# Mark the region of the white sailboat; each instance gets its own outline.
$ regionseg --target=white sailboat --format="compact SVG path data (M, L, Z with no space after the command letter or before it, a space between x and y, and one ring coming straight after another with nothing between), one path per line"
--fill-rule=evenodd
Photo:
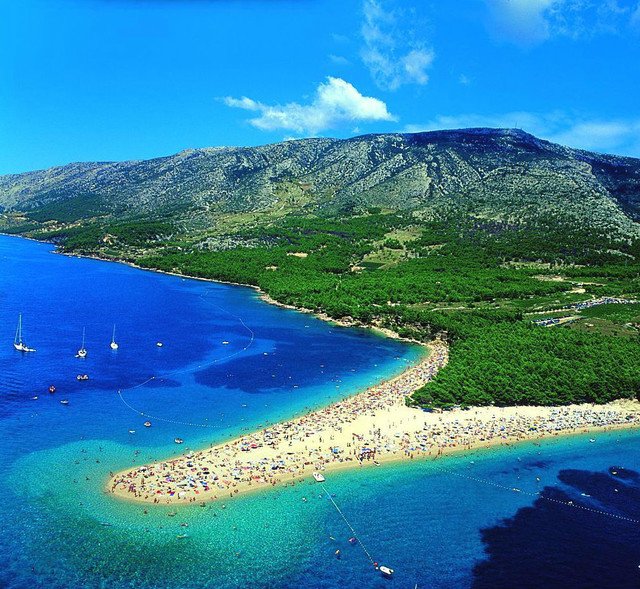
M36 350L32 348L29 348L23 340L22 333L22 314L19 314L19 319L17 328L16 333L14 339L14 347L17 351L24 352L35 352Z
M87 351L85 347L85 329L83 326L83 330L82 343L81 347L78 351L76 357L83 358L85 358L87 354Z
M110 348L113 350L117 350L119 347L118 343L115 340L115 323L113 327L112 340L110 344Z

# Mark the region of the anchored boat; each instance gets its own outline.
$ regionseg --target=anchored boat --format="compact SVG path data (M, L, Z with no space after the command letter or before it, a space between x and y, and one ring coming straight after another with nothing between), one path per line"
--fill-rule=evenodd
M78 351L76 357L81 358L85 358L87 355L87 351L85 347L85 329L83 326L83 330L82 343L81 347Z
M115 340L115 325L114 323L112 335L112 340L110 344L110 348L113 350L117 350L119 347L118 343Z
M325 478L322 474L318 472L314 472L313 475L312 475L316 482L321 483L321 482L325 482L326 479Z
M22 331L22 314L19 314L18 327L17 325L16 333L14 339L14 348L18 351L26 353L31 352L35 352L36 350L32 348L29 348L23 340Z

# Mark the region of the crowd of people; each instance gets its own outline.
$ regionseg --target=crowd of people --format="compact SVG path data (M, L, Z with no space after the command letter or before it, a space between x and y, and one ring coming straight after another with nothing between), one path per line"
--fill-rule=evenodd
M588 432L600 428L604 429L631 424L640 424L640 413L615 409L578 406L557 408L521 408L519 412L513 409L472 410L461 412L452 419L443 419L433 424L425 425L421 431L407 432L402 435L399 445L403 453L411 457L422 454L437 455L448 449L457 448L464 448L468 449L497 442L508 443L552 436L562 434ZM383 451L397 452L398 444L385 445L381 439Z
M406 397L429 381L448 360L448 349L444 343L437 341L431 345L431 352L424 360L393 379L372 387L361 393L289 421L279 423L228 442L170 460L138 467L114 475L109 482L109 492L133 499L157 503L194 502L233 496L238 493L281 483L292 484L313 472L425 456L437 457L453 449L464 449L565 433L638 423L640 419L638 412L617 409L577 406L562 408L481 408L432 413L410 408L405 403Z

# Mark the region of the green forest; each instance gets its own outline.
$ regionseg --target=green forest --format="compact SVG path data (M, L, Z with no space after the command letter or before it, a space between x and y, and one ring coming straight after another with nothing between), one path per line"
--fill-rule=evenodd
M428 219L373 209L366 214L340 218L287 217L269 225L252 227L229 235L225 247L206 247L207 241L182 234L170 222L141 220L122 223L95 223L38 235L61 243L64 250L126 259L146 267L193 276L256 285L275 300L361 324L388 327L405 336L427 342L438 334L450 343L450 362L431 383L415 393L409 402L424 407L532 404L553 405L580 402L602 403L618 398L640 397L640 333L634 321L639 319L638 305L611 304L578 311L571 304L606 295L640 300L640 243L583 230L550 217L525 225L458 214ZM576 330L573 324L542 327L532 323L546 312L575 316L584 329Z

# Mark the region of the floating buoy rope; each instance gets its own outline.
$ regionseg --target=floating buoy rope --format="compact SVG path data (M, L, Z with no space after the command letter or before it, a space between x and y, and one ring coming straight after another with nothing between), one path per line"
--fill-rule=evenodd
M126 389L118 389L117 394L124 405L129 409L139 415L148 419L179 425L185 426L205 428L221 428L223 424L196 423L172 419L150 414L131 405L124 397L122 393L130 392L142 387L155 380L158 380L175 375L190 372L195 369L191 367L173 370L159 375L155 375L151 376L142 382ZM249 327L248 327L241 317L234 315L227 310L213 303L209 303L224 313L237 320L249 334L249 339L245 346L236 351L214 359L206 363L200 364L195 368L199 369L206 368L239 355L243 353L251 347L255 340L255 332ZM201 295L201 299L205 300L205 296Z
M536 492L523 490L517 487L511 487L486 479L457 472L444 468L435 466L434 468L442 473L500 489L506 491L518 493L547 501L553 503L603 516L636 524L640 524L640 520L607 511L586 506L571 500L564 501L556 498L544 495L540 492Z
M320 483L320 485L335 508L353 535L353 539L354 537L370 561L372 565L377 566L377 564L374 560L355 530L333 498L326 488L324 483Z

